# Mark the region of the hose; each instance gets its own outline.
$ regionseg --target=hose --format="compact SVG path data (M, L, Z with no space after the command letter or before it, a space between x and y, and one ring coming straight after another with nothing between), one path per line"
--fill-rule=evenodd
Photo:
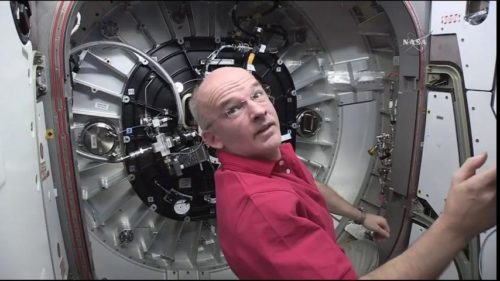
M92 42L88 42L78 46L70 50L70 55L92 47L99 46L112 46L122 48L128 51L130 51L143 58L150 64L152 69L156 71L158 75L166 81L170 86L174 94L175 99L177 108L178 116L178 125L182 126L185 123L184 118L184 111L183 109L179 91L170 75L163 69L161 65L145 53L138 49L134 47L120 42L108 41L94 41Z

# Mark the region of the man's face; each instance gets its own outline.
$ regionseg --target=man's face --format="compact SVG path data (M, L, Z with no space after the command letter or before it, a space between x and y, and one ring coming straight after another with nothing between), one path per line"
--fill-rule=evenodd
M262 87L254 77L244 69L235 67L224 67L216 70L207 77L198 90L199 107L209 126L203 132L203 137L207 144L217 149L222 149L233 154L255 158L274 160L280 158L279 146L281 142L281 134L277 114L272 103L267 96Z

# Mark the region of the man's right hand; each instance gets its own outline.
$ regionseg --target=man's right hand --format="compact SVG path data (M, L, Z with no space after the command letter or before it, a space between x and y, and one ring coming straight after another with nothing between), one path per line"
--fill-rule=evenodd
M474 236L488 229L496 224L496 165L486 171L476 175L476 170L486 162L487 154L482 154L475 157L469 158L454 175L452 181L443 213L421 237L403 253L366 275L360 278L365 279L437 279L453 258L467 243Z
M443 213L439 219L454 233L464 235L465 242L476 235L490 228L496 224L496 200L497 190L496 164L484 172L476 174L476 169L480 168L485 162L488 154L484 153L467 159L460 169L456 171L452 179L451 187L448 193L445 206Z

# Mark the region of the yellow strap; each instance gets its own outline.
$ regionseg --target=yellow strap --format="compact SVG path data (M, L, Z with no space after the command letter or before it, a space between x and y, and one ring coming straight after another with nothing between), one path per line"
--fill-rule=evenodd
M253 64L253 61L255 57L255 55L252 51L252 53L250 53L248 59L247 64Z

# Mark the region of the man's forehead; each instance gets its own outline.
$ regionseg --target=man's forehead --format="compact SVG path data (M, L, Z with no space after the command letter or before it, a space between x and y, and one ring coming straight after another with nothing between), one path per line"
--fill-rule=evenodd
M201 100L209 99L215 94L226 88L232 88L239 87L248 82L250 82L253 87L254 84L258 85L259 84L255 78L246 70L242 68L236 67L224 67L217 69L211 73L204 79L199 88L199 92Z
M253 77L248 71L242 68L238 67L222 67L215 70L208 75L205 79L202 84L207 84L209 85L213 83L217 84L220 83L233 80L238 79Z

